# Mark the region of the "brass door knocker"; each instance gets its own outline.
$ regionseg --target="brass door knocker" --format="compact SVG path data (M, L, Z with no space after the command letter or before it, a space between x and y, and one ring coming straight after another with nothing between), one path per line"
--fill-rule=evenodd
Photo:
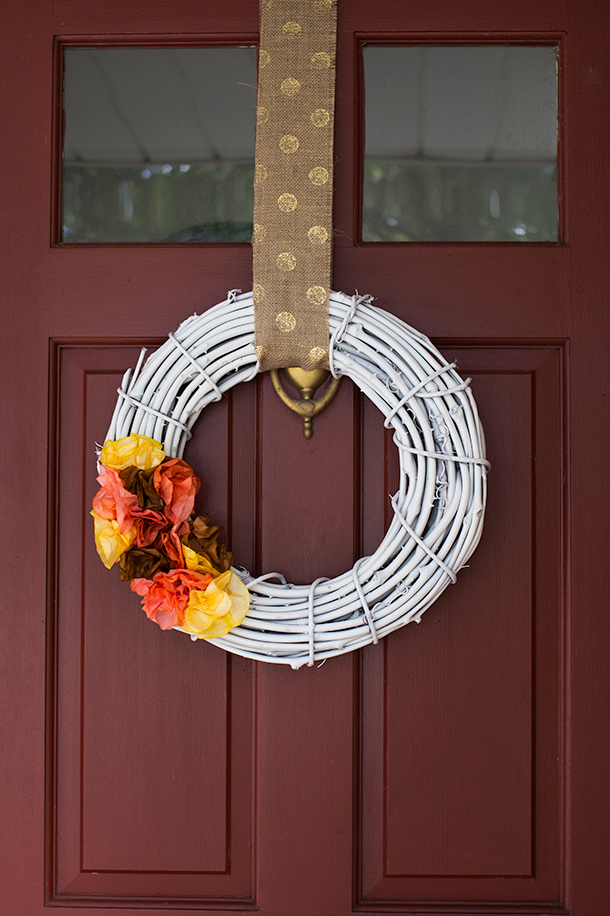
M319 369L308 371L295 367L269 370L273 386L280 399L293 411L303 418L303 433L306 439L310 439L313 434L312 420L327 406L334 396L338 388L340 379L332 378L329 386L319 399L314 399L313 395L331 375L327 369ZM288 382L301 395L298 400L288 395L283 386L280 371Z

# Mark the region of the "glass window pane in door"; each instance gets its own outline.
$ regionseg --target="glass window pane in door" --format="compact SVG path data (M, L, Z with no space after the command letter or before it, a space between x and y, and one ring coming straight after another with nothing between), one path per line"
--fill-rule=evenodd
M62 205L62 242L76 243L169 242L249 242L252 230L256 92L256 49L251 47L212 47L116 48L66 47L65 52L64 94L65 131L63 155Z
M557 157L557 48L553 46L438 46L416 46L368 46L364 47L366 142L364 177L362 240L372 242L479 241L483 242L558 241Z

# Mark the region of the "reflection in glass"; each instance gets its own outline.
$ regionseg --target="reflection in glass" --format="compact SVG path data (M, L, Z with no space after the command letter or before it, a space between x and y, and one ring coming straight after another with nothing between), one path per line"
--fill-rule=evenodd
M233 47L193 48L65 48L64 108L65 114L62 196L63 242L131 242L250 241L252 229L256 94L256 49Z
M439 46L365 47L366 139L362 241L557 241L558 235L557 172L557 48L546 46Z

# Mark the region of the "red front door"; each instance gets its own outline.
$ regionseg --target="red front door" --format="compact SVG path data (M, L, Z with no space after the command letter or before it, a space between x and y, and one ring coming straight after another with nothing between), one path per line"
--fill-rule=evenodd
M5 28L3 219L4 340L2 397L4 481L3 701L1 910L9 916L35 916L47 905L74 912L260 912L266 916L346 916L350 913L565 913L598 916L606 911L608 840L604 626L608 339L606 243L610 211L604 161L608 140L608 14L602 2L440 2L430 8L388 0L339 4L334 288L371 293L379 305L431 336L472 382L485 427L492 469L485 535L469 566L422 619L363 651L302 670L250 662L153 626L139 610L137 599L95 557L87 512L95 486L95 444L105 435L123 370L133 365L142 345L154 347L189 314L223 300L228 289L252 285L249 245L52 245L57 216L53 100L61 90L53 56L61 42L254 43L258 29L257 0L210 5L184 0L92 5L70 0L26 0L10 9ZM556 244L359 244L359 47L363 41L423 42L558 43L560 51L561 242ZM336 574L376 547L388 522L397 459L375 408L345 382L306 444L297 422L276 399L267 378L258 378L205 412L185 456L205 478L200 504L225 526L239 563L253 570L279 569L296 582Z

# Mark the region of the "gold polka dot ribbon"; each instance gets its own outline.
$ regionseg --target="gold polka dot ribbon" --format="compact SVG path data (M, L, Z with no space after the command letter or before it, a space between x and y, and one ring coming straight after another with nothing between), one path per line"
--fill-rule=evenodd
M260 0L260 38L257 116L253 250L253 291L255 318L255 343L261 370L297 366L307 370L328 367L328 299L331 282L333 153L337 0Z

